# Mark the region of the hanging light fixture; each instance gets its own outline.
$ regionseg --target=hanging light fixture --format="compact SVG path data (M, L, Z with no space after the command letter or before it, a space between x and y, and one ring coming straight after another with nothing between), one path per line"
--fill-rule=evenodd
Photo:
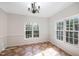
M28 8L28 11L32 12L33 14L38 13L39 13L40 7L41 6L38 6L36 2L32 2L34 3L31 3L31 7Z

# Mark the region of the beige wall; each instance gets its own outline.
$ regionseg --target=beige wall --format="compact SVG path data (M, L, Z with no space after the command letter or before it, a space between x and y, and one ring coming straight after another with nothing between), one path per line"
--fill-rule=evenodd
M44 42L48 41L48 20L44 18L32 17L32 16L27 18L27 16L25 16L14 14L10 14L6 15L8 16L8 41L7 39L8 43L8 46L13 46L20 45L29 44L33 43ZM24 25L26 25L26 23L33 23L31 24L36 23L39 25L39 38L32 38L26 39L24 35L25 34L24 31Z
M33 43L44 42L48 41L48 20L44 18L34 17L30 16L28 21L27 16L20 15L16 14L9 14L5 12L1 9L0 10L0 51L4 50L6 47L20 45L29 44ZM28 22L35 23L39 24L39 32L40 30L39 34L39 38L34 38L26 39L24 35L25 34L24 31L24 25Z

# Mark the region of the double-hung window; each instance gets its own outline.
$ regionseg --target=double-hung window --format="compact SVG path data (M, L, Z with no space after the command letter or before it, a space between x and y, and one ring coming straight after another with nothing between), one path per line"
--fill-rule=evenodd
M59 40L63 40L63 22L58 22L57 25L57 39Z
M78 44L78 38L79 26L79 22L78 18L72 18L74 19L67 20L66 23L66 42L68 42L72 44Z
M26 29L25 34L26 32L26 38L28 38L32 37L32 25L28 24L27 26L26 24Z
M25 34L26 38L32 38L33 37L34 38L39 37L39 25L37 24L31 24L33 25L27 24L26 27Z
M79 38L79 18L78 17L75 17L71 18L66 18L68 19L64 22L65 21L57 22L57 27L56 34L57 36L55 37L59 40L62 40L71 44L78 44ZM63 34L65 34L64 36L63 38ZM65 24L65 25L64 26L64 24Z

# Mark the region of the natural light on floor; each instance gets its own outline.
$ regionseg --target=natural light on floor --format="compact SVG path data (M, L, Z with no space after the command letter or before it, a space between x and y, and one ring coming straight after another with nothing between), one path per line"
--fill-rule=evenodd
M40 52L41 53L38 53L34 56L45 56L43 55L48 56L52 56L59 55L59 53L55 50L53 48L49 48L45 50Z

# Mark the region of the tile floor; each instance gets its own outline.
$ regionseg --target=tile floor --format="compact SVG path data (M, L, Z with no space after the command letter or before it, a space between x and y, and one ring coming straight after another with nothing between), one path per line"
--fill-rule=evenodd
M70 55L66 53L62 50L48 42L43 42L45 43L40 43L27 45L17 46L6 48L5 50L0 53L0 56L68 56Z

